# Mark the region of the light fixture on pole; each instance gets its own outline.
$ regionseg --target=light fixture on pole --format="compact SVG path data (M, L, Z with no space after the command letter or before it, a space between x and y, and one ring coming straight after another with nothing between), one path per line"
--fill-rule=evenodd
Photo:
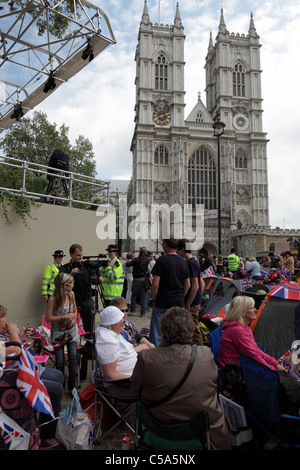
M219 260L219 264L221 261L221 252L222 254L221 245L222 247L221 238L221 183L220 160L220 138L223 134L224 132L225 124L217 117L212 127L213 127L214 131L214 137L217 137L218 147L217 151L218 159L218 248L219 252L218 254Z

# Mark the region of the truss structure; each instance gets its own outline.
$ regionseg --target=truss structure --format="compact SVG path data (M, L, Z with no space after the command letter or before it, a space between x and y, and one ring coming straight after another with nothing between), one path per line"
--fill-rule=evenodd
M24 114L35 107L60 86L81 70L94 58L110 45L116 42L108 17L100 8L85 0L47 0L9 0L5 2L0 2L0 133L8 128Z

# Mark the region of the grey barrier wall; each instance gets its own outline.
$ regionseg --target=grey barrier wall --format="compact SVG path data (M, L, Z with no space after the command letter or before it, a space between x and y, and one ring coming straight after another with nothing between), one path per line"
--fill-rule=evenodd
M16 215L14 209L10 207L8 215L12 223L8 224L0 212L0 245L1 249L0 288L0 304L5 306L8 310L8 321L17 323L19 328L25 327L29 322L32 327L39 327L42 323L42 316L45 312L46 302L41 295L41 285L44 267L53 260L52 254L58 249L63 250L66 255L64 261L69 262L69 248L74 242L83 245L83 256L97 256L101 253L107 253L105 250L110 243L115 243L114 239L99 240L96 234L96 227L102 217L97 216L96 211L85 210L49 204L40 204L39 207L32 207L32 215L34 220L28 219L30 230L26 228L20 217Z

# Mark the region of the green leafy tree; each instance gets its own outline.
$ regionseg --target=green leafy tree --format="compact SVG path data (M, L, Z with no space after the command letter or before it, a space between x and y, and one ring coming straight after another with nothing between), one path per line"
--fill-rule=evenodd
M41 36L46 32L48 24L49 31L52 35L60 39L66 35L71 33L69 30L69 21L67 17L72 17L74 14L74 8L75 2L72 0L66 0L60 3L52 0L48 0L47 4L52 8L56 5L56 11L65 16L61 16L51 10L48 13L48 22L46 16L42 16L38 17L36 23L38 30L38 35ZM28 13L34 18L38 16L40 8L37 4L33 4L32 0L4 0L0 3L7 3L10 7L11 11L28 8ZM80 16L79 11L75 11L79 20Z
M88 139L80 135L76 140L74 145L71 144L68 134L70 129L63 124L59 127L54 123L49 122L45 113L35 111L32 118L25 117L13 124L6 132L4 138L0 139L0 149L2 149L4 156L47 166L51 155L55 149L60 149L69 156L70 171L91 177L96 177L96 163L92 145ZM14 168L1 166L0 179L0 186L2 187L19 189L22 185L22 171ZM33 173L27 171L26 188L32 190Z

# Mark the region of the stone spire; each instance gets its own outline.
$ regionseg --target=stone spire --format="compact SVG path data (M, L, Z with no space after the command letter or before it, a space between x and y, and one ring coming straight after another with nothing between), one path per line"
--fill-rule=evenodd
M177 1L176 7L176 11L174 23L174 26L178 28L182 28L183 27L181 18L179 8L179 2Z
M142 23L147 24L150 22L150 17L148 11L148 9L147 0L145 0L144 3L144 8L142 18Z
M213 48L213 44L212 33L210 30L210 34L209 43L208 49L209 53Z
M223 35L229 34L228 30L227 30L224 18L223 9L222 7L221 9L220 21L219 26L219 34L225 34Z
M252 11L251 13L250 20L249 32L249 36L253 38L257 38L258 37L254 22L253 15Z

